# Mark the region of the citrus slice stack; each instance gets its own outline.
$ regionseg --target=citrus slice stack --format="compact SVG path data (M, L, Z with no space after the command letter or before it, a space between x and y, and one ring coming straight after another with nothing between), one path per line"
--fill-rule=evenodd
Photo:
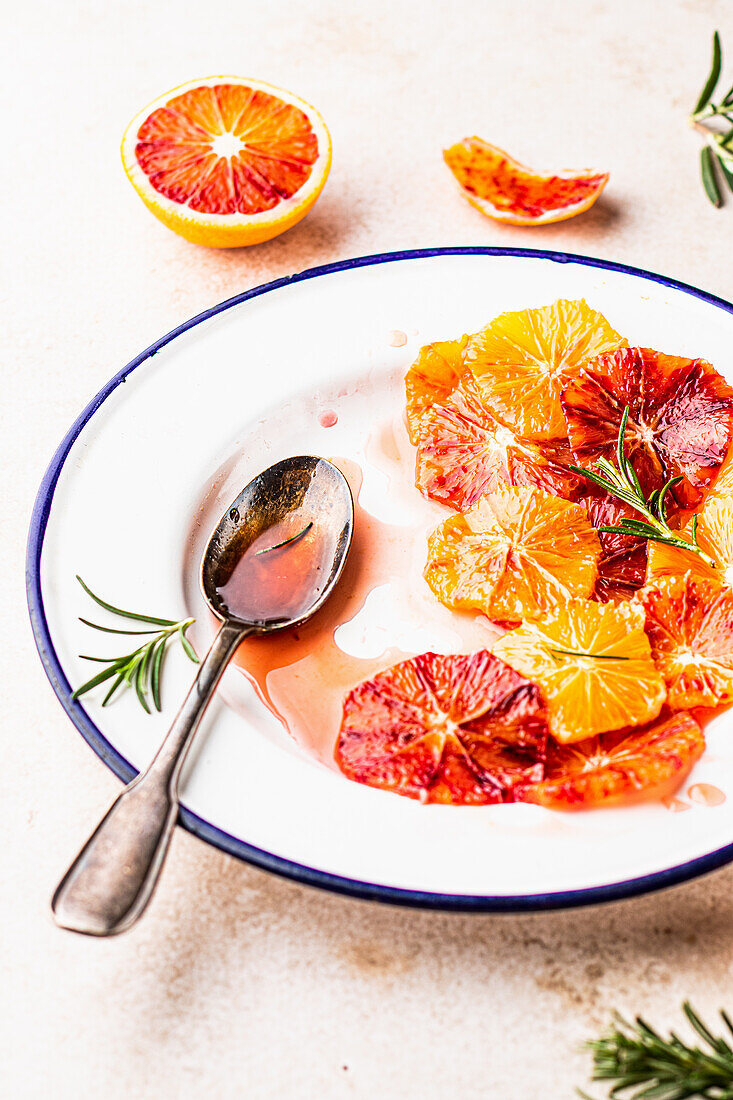
M564 170L554 173L538 173L519 163L502 150L476 137L466 138L444 151L444 159L467 200L488 217L514 225L529 226L546 224L570 218L588 209L597 199L609 178L607 174L594 169Z
M491 647L494 653L539 686L548 705L550 732L561 743L571 743L602 733L649 722L658 715L665 699L664 682L652 659L649 641L644 631L644 614L641 607L631 604L604 604L577 599L568 601L539 622L525 623L518 629L505 634Z
M711 707L733 702L733 590L688 573L681 577L662 579L643 589L637 598L646 615L646 628L655 662L667 685L667 702L672 709L687 709L698 706Z
M488 652L482 651L468 656L427 653L396 665L354 689L346 699L335 757L341 770L353 780L427 802L477 805L511 801L514 786L542 778L547 734L543 703L538 689Z
M323 188L331 164L331 142L325 123L317 111L298 97L267 84L237 77L223 76L193 81L170 91L147 106L130 122L122 142L122 158L127 175L143 202L166 225L192 242L210 246L234 247L266 241L291 227L310 210Z
M566 498L572 496L578 485L578 478L568 467L574 459L566 442L560 441L539 445L523 439L497 421L482 402L475 380L469 373L463 377L449 394L431 407L422 419L423 437L417 444L416 485L425 496L438 500L460 511L468 509L483 495L505 485L534 486Z
M626 457L630 460L646 494L675 476L683 479L671 490L679 505L689 508L698 504L715 478L729 450L733 431L733 390L708 361L670 356L645 348L621 348L585 364L583 372L568 381L561 397L569 441L578 465L587 467L603 457L613 462L624 409L628 406L630 411L626 431Z
M600 544L583 508L537 489L503 487L483 497L465 514L450 517L430 535L425 578L439 599L449 608L482 611L495 622L514 622L533 617L562 605L571 596L589 596L595 585Z
M704 736L697 722L688 714L681 712L672 717L631 733L607 734L571 745L549 745L544 779L517 792L515 798L558 810L574 810L604 807L666 797L674 793L704 750Z
M593 597L601 602L629 599L645 582L647 562L647 544L644 539L623 534L598 531L602 552L598 566L598 576ZM579 501L586 509L588 517L594 528L605 526L617 526L622 518L638 518L638 513L622 501L602 491L591 493Z
M626 343L601 314L593 310L583 301L560 300L550 306L502 314L482 330L468 339L464 354L465 361L476 379L483 402L496 418L524 439L538 441L566 438L567 432L560 400L562 390L583 361L622 346Z

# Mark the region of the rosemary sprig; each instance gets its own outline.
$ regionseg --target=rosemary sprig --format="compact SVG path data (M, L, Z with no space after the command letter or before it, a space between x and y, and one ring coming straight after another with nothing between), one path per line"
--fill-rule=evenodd
M561 648L548 648L548 652L554 655L567 655L593 658L599 660L628 660L628 657L620 655L596 654L587 652Z
M177 621L123 610L108 603L96 595L77 574L76 579L94 602L107 611L123 618L148 624L153 628L133 630L101 625L80 617L82 623L101 632L122 635L152 635L150 639L131 652L118 657L100 657L80 655L82 659L107 665L102 671L92 677L73 692L71 698L75 699L103 683L113 680L101 705L106 706L119 688L133 687L139 702L145 711L149 714L148 691L151 695L156 710L161 711L160 683L164 659L169 640L177 638L190 661L198 663L198 658L186 634L187 629L195 622L193 618Z
M733 1049L728 1039L715 1035L704 1023L689 1003L685 1001L683 1008L685 1016L702 1043L694 1046L684 1042L673 1031L665 1039L638 1015L632 1024L616 1014L609 1030L598 1039L589 1041L586 1045L593 1055L593 1081L613 1082L609 1097L619 1097L623 1092L627 1100L646 1098L658 1100L683 1100L694 1097L722 1100L733 1100ZM733 1037L733 1023L725 1011L720 1011L721 1018L729 1034Z
M689 118L690 124L704 136L705 143L701 151L700 164L702 184L710 201L716 207L723 206L723 195L720 184L721 179L733 192L733 85L716 105L711 100L721 74L722 64L722 48L719 34L716 29L713 39L713 53L710 71L698 100ZM721 130L717 126L722 121L726 127Z
M255 552L255 556L279 549L292 544L300 540L313 526L313 521L309 521L301 531L275 544L259 549Z
M635 471L625 452L625 436L630 407L626 406L621 422L616 449L616 466L604 457L599 458L593 470L570 465L571 470L587 478L628 505L643 516L643 520L622 517L616 525L598 526L600 532L620 534L644 538L698 554L712 569L716 568L715 560L699 546L697 538L697 516L693 517L691 528L691 541L682 538L679 533L670 528L666 516L666 497L671 488L680 481L681 477L670 478L660 489L653 490L647 501Z

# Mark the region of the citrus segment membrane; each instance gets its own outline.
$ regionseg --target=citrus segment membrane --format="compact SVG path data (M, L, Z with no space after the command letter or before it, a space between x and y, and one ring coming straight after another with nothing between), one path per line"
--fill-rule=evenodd
M469 339L464 352L465 361L476 379L482 400L496 418L523 438L536 441L564 439L567 434L560 398L563 389L583 361L620 347L626 343L601 314L592 309L583 301L558 300L553 305L503 314Z
M537 489L502 487L482 497L466 514L449 517L429 538L425 579L441 601L450 608L480 610L496 622L514 622L546 612L563 605L572 596L590 596L596 581L600 544L583 508Z
M571 497L578 487L579 479L568 467L572 462L572 455L566 443L558 441L541 446L520 437L497 421L483 403L475 379L467 373L446 397L434 403L422 419L422 437L417 444L416 485L425 496L438 500L460 511L468 509L483 495L504 485L535 486L559 496Z
M346 699L336 751L337 764L349 779L427 802L474 805L511 801L515 785L542 778L547 735L544 707L538 688L485 650L471 655L441 655L429 652L396 665L356 687Z
M268 239L303 218L318 197L330 168L331 144L324 121L312 107L292 94L272 86L235 77L217 77L191 82L160 97L132 121L123 138L122 154L126 172L145 204L168 226L194 242L214 246L238 246Z
M626 431L626 457L633 466L646 496L674 476L682 479L669 494L683 507L694 507L712 484L727 454L733 434L733 389L707 361L670 356L645 348L619 348L588 362L577 376L568 380L561 397L569 441L578 465L588 467L602 457L613 462L625 406L630 408Z
M710 580L703 579L690 572L681 577L660 579L642 590L637 598L646 615L646 628L655 662L667 685L667 702L672 709L686 709L698 706L712 707L733 702L733 590Z
M574 598L557 607L540 622L525 622L521 627L506 634L493 645L492 652L539 685L548 706L550 733L561 743L571 743L605 732L645 723L658 716L665 699L664 682L652 659L649 641L644 631L644 614L641 607L631 604L598 603Z
M487 216L515 225L533 225L546 224L570 218L589 208L597 199L609 178L607 174L593 169L567 170L549 174L535 172L515 160L502 150L476 137L466 138L444 151L444 159L464 195L470 203Z
M666 797L674 793L705 749L704 734L691 715L681 712L671 717L639 730L604 735L570 745L549 745L544 779L517 792L515 798L557 810L573 810L599 808Z

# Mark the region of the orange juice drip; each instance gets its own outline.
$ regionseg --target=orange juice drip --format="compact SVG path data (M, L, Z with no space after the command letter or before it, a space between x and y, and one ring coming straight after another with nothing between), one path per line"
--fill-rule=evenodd
M691 800L699 804L709 807L717 806L726 801L726 795L719 788L713 785L705 783L698 783L693 785L688 789L687 793Z
M370 592L396 575L403 575L409 566L410 530L381 522L365 511L357 501L362 479L361 471L355 463L339 459L336 463L348 479L355 501L355 520L353 542L342 576L333 594L320 612L299 629L245 640L233 660L253 684L260 698L297 741L324 762L333 765L333 752L345 697L356 684L411 654L389 649L376 658L358 658L344 653L335 642L335 631L359 612Z

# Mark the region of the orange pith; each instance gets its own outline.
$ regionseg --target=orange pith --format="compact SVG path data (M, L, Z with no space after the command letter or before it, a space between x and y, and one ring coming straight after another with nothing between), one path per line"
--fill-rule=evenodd
M644 631L644 615L641 608L631 603L600 603L579 599L567 601L540 621L523 623L521 627L506 634L493 644L492 651L539 686L548 706L550 732L561 743L571 743L602 733L649 722L659 714L665 698L664 683L652 660L649 641Z
M318 154L318 143L308 118L300 109L265 92L240 85L220 84L195 88L175 97L149 115L138 131L135 156L156 191L171 200L212 214L252 214L267 210L290 197L307 181Z
M607 734L568 746L549 745L544 779L517 792L515 798L558 810L574 810L604 807L666 797L675 791L704 751L704 736L697 722L688 714L681 712L672 717L631 733Z
M622 416L626 405L630 410L626 433L626 456L634 467L645 493L662 486L667 479L679 476L683 479L671 492L682 507L692 507L700 501L715 478L729 449L733 432L733 389L707 361L666 355L646 348L624 348L602 355L587 364L577 376L568 380L561 396L568 437L578 464L587 467L602 457L613 461Z
M468 656L427 653L400 663L354 689L346 699L335 759L344 773L353 780L427 802L474 805L511 801L515 785L542 777L547 734L543 704L538 689L485 650Z
M468 340L464 353L465 363L476 379L483 402L498 420L527 440L541 441L565 439L567 434L560 398L563 389L585 360L622 346L626 343L601 314L589 308L584 301L560 300L549 306L502 314Z
M539 225L567 219L586 210L596 201L608 179L608 174L591 169L545 174L535 172L515 160L502 150L476 137L466 138L444 151L444 159L464 195L472 205L494 219L517 225Z
M550 611L574 596L589 596L595 585L600 544L583 508L537 489L501 487L481 498L467 513L449 517L429 538L425 579L441 601L451 608L480 610L496 622L517 621Z
M667 685L667 702L672 709L686 709L697 706L712 707L733 701L733 590L688 573L681 577L661 579L642 589L637 598L646 615L646 631L650 641L655 662Z
M517 435L494 418L481 399L475 379L466 373L448 395L432 404L421 418L422 437L417 444L416 485L425 496L438 500L460 511L468 509L483 495L505 485L536 487L566 498L572 496L578 485L578 477L567 468L572 461L572 455L567 445L560 441L540 446Z

